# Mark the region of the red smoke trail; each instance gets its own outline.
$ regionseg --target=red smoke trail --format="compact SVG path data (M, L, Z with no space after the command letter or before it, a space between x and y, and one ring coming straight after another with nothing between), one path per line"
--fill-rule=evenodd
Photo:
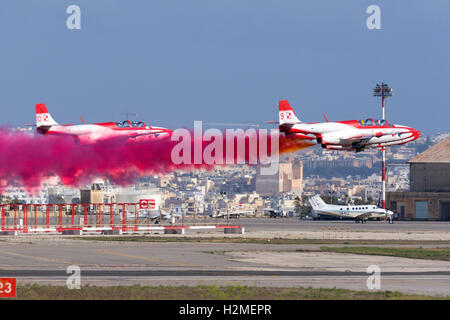
M297 137L295 135L291 136L286 136L283 134L284 135L280 135L279 142L280 154L287 153L295 152L315 145L316 144L310 141L312 140L307 140L303 138Z
M24 185L28 193L33 193L39 189L43 180L55 176L59 177L63 184L75 187L90 183L96 178L106 178L114 184L125 185L134 183L135 179L140 176L154 174L164 174L175 170L212 169L215 165L208 165L204 163L195 165L187 164L176 165L172 162L171 155L172 148L179 142L168 139L148 139L138 142L131 140L113 139L89 144L76 142L72 137L64 136L44 136L10 131L6 129L0 129L0 192L7 185ZM280 152L291 152L313 145L305 142L280 135ZM211 142L203 142L203 148L207 145ZM246 150L246 159L249 154Z
M65 185L76 186L89 183L97 177L107 178L113 183L121 185L131 184L137 177L146 173L165 173L184 166L174 166L171 161L170 152L171 142L167 140L154 140L144 143L137 143L130 141L115 139L90 144L84 143L77 143L72 137L64 136L48 136L32 135L4 130L0 130L0 177L2 186L6 185L23 184L29 192L40 187L42 181L49 177L58 176Z

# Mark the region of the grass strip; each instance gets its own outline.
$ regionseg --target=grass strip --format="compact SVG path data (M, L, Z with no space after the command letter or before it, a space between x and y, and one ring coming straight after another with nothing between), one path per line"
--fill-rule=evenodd
M250 287L237 285L221 286L210 285L190 286L142 286L138 285L130 286L82 286L80 290L71 290L62 286L41 285L33 284L34 285L21 286L17 287L17 299L32 300L126 300L222 300L239 300L243 299L254 300L353 300L403 300L450 299L450 297L415 295L404 294L399 292L387 291L358 291L334 288L311 288L297 287L293 288L265 287Z
M407 248L385 247L332 247L322 246L320 251L355 254L374 255L391 256L418 259L437 260L450 261L450 248Z
M324 239L305 239L273 238L257 238L235 237L189 237L183 236L179 237L153 236L142 235L136 236L110 236L101 235L97 236L83 236L70 238L74 240L99 241L135 242L183 242L206 243L239 243L262 244L346 244L373 245L399 244L406 245L406 244L415 245L433 245L431 244L441 245L450 244L450 241L445 241L425 240L421 241L415 240L364 240Z

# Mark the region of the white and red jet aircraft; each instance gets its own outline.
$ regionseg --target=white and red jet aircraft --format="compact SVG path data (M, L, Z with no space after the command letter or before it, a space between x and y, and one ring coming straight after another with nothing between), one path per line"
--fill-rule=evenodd
M404 144L417 139L421 132L410 127L388 123L386 120L376 120L372 119L329 122L325 117L326 122L320 123L302 123L296 116L294 111L287 100L281 100L279 103L279 131L288 134L294 134L299 137L311 140L316 140L323 148L335 150L343 150L360 152L367 148L381 147Z
M111 122L91 124L87 124L77 125L59 125L52 117L44 104L36 104L36 120L37 132L47 135L66 135L71 136L78 141L83 142L94 142L114 138L129 139L133 139L141 141L145 139L158 139L170 136L173 130L159 127L152 127L140 121L129 121Z

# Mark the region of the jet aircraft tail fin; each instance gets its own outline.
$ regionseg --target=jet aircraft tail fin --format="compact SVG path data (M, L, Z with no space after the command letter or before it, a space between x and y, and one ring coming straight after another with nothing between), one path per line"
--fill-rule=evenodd
M287 100L280 100L279 103L279 124L280 126L284 124L294 124L301 123L301 122L297 117L294 111Z
M41 104L36 104L36 125L38 128L41 127L49 127L54 125L58 125L58 124L52 117L48 111L45 105L46 104L39 103Z

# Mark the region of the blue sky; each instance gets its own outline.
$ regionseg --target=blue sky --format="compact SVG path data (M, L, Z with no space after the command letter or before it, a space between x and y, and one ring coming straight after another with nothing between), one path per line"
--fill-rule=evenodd
M209 122L260 122L277 119L277 101L287 98L294 107L299 118L304 121L322 121L322 112L331 120L345 120L381 116L379 101L372 96L372 87L383 80L395 89L395 96L387 100L387 116L390 121L415 127L427 134L450 131L450 111L447 94L450 90L450 43L448 36L450 29L450 2L445 0L337 1L333 0L289 1L244 0L240 1L208 0L177 1L119 0L1 0L0 5L0 89L2 104L2 123L16 125L34 122L34 105L39 102L46 103L54 118L61 123L79 123L81 114L87 122L121 120L125 111L138 113L141 120L167 127L192 127L194 119ZM366 7L374 3L381 7L381 30L368 30L366 26ZM67 30L66 25L66 9L71 3L81 7L81 30Z

